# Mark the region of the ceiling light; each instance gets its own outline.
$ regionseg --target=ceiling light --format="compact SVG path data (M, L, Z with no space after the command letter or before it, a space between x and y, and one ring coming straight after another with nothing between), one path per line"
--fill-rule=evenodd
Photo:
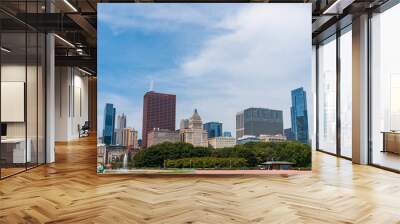
M68 5L74 12L78 12L78 11L68 0L64 0L64 3Z
M84 73L85 74L89 75L90 76L94 75L93 74L85 70L78 67L78 70Z
M60 36L56 34L53 35L62 41L66 44L73 48L75 48L75 45L65 39Z
M10 53L12 51L4 47L1 47L1 51L3 51L7 53Z

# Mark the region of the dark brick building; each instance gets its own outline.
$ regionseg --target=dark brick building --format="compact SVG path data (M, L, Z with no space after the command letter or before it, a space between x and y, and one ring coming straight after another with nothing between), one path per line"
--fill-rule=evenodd
M175 131L176 111L176 96L171 94L158 93L151 91L144 94L143 115L142 142L144 148L146 148L148 143L147 138L148 132L155 128L164 129Z

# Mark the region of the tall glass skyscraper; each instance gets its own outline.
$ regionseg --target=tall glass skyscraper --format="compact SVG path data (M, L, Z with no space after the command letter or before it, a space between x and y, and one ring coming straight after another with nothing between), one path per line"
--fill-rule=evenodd
M104 116L104 120L103 139L103 143L107 145L109 145L114 144L115 139L114 135L115 125L115 116L116 110L113 105L114 104L106 103L105 107Z
M303 89L303 87L292 90L291 93L292 104L291 111L291 130L294 136L294 139L300 142L307 144L309 143L308 122L307 106L306 93Z
M203 125L203 129L207 131L208 133L208 138L221 137L222 135L222 123L216 122L208 122L204 124Z

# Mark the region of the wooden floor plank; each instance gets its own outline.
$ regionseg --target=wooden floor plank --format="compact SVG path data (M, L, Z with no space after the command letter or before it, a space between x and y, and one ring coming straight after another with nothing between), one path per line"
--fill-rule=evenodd
M150 177L121 175L109 176L100 176L96 174L96 138L91 137L65 144L56 144L56 163L40 167L0 181L0 223L180 223L389 223L400 223L400 175L368 166L355 165L348 161L318 152L313 152L313 173L308 175L281 176L277 175L264 176L216 177L193 176L189 177Z

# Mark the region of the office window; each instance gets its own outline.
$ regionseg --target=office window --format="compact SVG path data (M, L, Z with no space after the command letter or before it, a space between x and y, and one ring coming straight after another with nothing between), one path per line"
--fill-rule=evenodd
M318 51L318 121L318 149L332 153L336 153L336 44L335 35L319 46Z
M341 148L340 146L341 155L350 158L352 157L352 36L351 27L347 28L349 29L344 30L340 38L340 118L341 124L340 123L341 130L340 135Z
M400 65L399 61L400 43L400 34L398 31L398 26L400 19L400 5L397 5L382 13L374 15L372 19L372 63L371 86L371 111L372 163L378 165L393 169L400 170L400 76Z

